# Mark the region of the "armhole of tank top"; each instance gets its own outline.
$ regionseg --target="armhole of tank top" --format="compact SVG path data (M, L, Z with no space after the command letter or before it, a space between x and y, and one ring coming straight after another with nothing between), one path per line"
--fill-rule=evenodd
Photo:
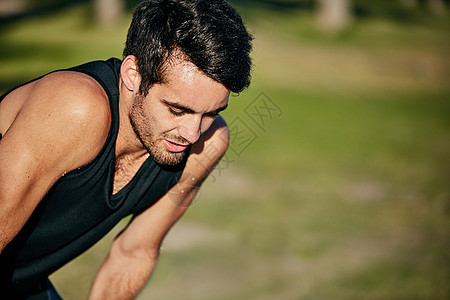
M118 114L118 108L114 102L116 100L118 104L118 99L115 98L119 96L117 93L112 94L110 90L102 79L94 73L84 69L75 67L71 69L67 69L67 71L72 71L81 73L89 76L99 83L107 95L110 109L111 113L111 120L108 135L104 144L102 148L93 160L84 165L79 168L74 170L66 175L67 178L74 177L81 175L95 165L102 155L107 151L114 151L114 149L110 150L107 148L111 147L116 148L114 147L115 143L111 146L112 141L111 141L118 132L118 122L119 118Z
M115 101L114 97L118 97L118 89L116 93L112 93L105 82L98 76L92 72L88 70L83 68L83 64L72 68L55 70L47 73L34 79L30 80L11 89L0 96L0 102L5 98L13 91L17 89L30 83L40 79L50 74L62 71L69 71L78 72L86 75L91 77L98 82L105 92L107 94L109 105L111 112L111 120L109 132L105 142L102 148L93 160L84 165L79 168L72 171L68 173L66 177L72 176L76 176L84 172L94 165L95 163L107 149L112 139L114 134L117 134L118 130L118 109L113 102ZM115 73L111 66L105 66L110 69L112 74ZM0 140L2 139L2 135L0 132Z

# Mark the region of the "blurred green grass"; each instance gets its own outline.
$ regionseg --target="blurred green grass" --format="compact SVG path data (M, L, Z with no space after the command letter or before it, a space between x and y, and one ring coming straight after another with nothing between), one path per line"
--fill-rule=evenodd
M223 115L230 124L238 117L257 137L239 156L229 150L221 170L215 171L186 215L167 237L157 269L138 299L446 299L450 296L450 186L450 111L448 18L432 18L419 11L418 21L399 22L386 18L364 18L355 20L351 28L335 36L321 34L315 28L312 12L306 9L272 10L262 6L249 6L237 3L255 37L255 67L253 84L249 90L230 100L230 107ZM124 20L112 28L96 28L91 21L88 6L80 5L43 18L33 18L14 23L0 32L1 53L0 90L4 91L16 84L47 72L92 60L120 56L129 20ZM92 249L54 274L52 280L65 299L84 299L96 270L106 255L108 245L121 225ZM282 114L266 120L264 127L260 127L244 112L262 92L282 110Z

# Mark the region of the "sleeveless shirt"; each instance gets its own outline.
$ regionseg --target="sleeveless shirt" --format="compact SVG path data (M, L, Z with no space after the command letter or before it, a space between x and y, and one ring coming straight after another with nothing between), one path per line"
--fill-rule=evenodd
M181 175L185 162L175 168L164 167L156 163L151 156L145 161L130 182L116 194L112 194L115 165L115 146L119 125L119 75L121 60L114 58L104 61L94 61L68 70L85 73L98 81L108 95L111 113L111 123L107 140L94 160L80 168L68 173L59 179L42 200L26 224L12 242L8 245L0 256L0 280L7 279L17 291L23 291L37 282L42 280L93 245L114 227L122 219L130 215L137 215L152 205L177 183ZM5 96L0 97L0 102Z

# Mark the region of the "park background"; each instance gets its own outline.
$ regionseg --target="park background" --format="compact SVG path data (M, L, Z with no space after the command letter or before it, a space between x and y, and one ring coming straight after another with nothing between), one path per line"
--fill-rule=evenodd
M231 147L215 172L211 175L186 215L173 229L164 242L159 263L151 279L137 299L450 299L450 70L449 1L428 0L341 0L247 0L232 2L242 14L255 38L253 83L249 90L231 98L229 108L223 115L230 126ZM133 6L137 1L116 2L116 9L97 10L94 1L23 0L0 0L0 93L46 72L98 59L120 57ZM85 299L96 270L106 256L109 244L124 222L90 250L50 277L64 299Z

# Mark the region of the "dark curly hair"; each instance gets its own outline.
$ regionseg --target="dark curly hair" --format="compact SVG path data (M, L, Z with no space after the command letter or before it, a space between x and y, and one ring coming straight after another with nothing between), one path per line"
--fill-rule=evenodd
M134 55L138 61L138 70L142 78L140 93L146 95L152 85L163 81L164 69L174 50L179 50L193 63L208 76L221 83L231 91L236 93L240 92L249 86L250 82L252 38L248 32L240 16L234 8L224 0L148 0L142 2L136 7L128 33L123 56Z

